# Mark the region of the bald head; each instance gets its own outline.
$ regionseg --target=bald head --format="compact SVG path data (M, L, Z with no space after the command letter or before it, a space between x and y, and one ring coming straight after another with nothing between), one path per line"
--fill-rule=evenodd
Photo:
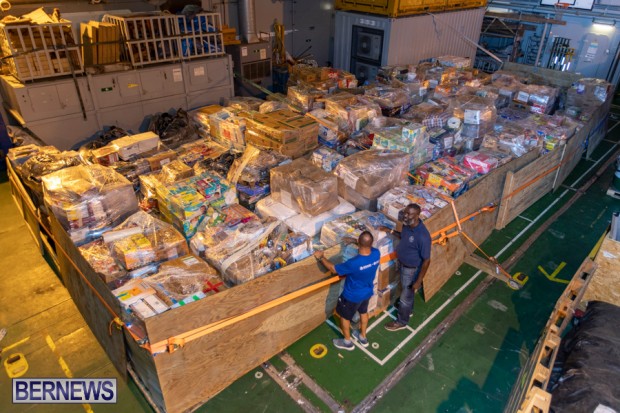
M369 231L365 231L360 234L360 235L358 239L358 244L360 247L364 247L368 248L372 247L373 241L374 243L374 238L370 232Z

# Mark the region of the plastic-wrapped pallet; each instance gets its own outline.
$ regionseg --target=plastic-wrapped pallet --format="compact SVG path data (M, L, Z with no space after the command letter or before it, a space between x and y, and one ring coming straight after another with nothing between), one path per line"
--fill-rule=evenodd
M336 176L330 174L319 168L306 159L300 158L290 163L271 169L270 174L271 192L273 199L308 216L315 216L332 209L338 205L338 185Z
M312 237L320 233L324 224L340 216L347 214L351 214L356 211L354 205L339 197L339 205L329 211L328 211L313 217L309 217L303 214L299 214L286 218L282 218L287 226L296 232L300 232Z
M235 185L239 193L239 199L242 204L252 209L259 200L270 194L270 169L283 164L290 162L290 158L274 151L259 149L252 145L248 145L242 156L234 161L227 175L228 181Z
M76 245L80 245L96 238L103 232L119 224L129 216L138 211L138 204L131 183L121 175L109 168L98 165L67 167L66 168L43 177L43 191L46 205L67 231Z
M359 152L346 158L339 163L335 171L338 178L339 195L360 209L365 209L364 207L372 207L371 203L388 190L402 183L407 175L411 160L411 156L400 151L380 150L372 149L365 151Z
M228 152L228 149L215 142L204 139L201 139L194 142L183 145L176 150L179 160L191 167L192 167L200 161L216 159Z
M433 188L415 185L406 185L394 188L388 191L378 199L378 209L388 217L394 221L398 221L400 212L408 205L412 203L418 204L421 209L420 218L427 219L448 204L446 195Z
M313 164L322 169L328 172L330 172L334 170L339 162L344 158L344 156L332 149L327 147L320 147L312 153L311 160Z
M530 112L549 114L555 109L555 104L560 91L556 88L542 85L522 85L512 100L520 106L525 106Z
M238 110L249 111L258 111L260 107L265 101L259 98L244 96L246 97L237 96L229 99L224 99L224 105Z
M445 193L456 198L468 189L468 184L476 175L476 171L470 169L459 164L454 158L444 157L425 164L416 169L414 177L415 182L430 187L436 188Z
M459 118L462 124L461 134L464 139L473 141L470 146L476 151L480 146L484 135L489 132L493 131L494 126L497 116L497 112L494 103L488 99L476 96L462 95L457 97L453 103L453 116Z
M184 237L174 228L169 224L155 218L140 210L114 229L103 234L103 240L108 246L115 259L124 269L131 271L157 262L161 262L187 255L189 251Z
M324 109L314 109L305 115L315 120L319 126L318 133L319 143L330 148L336 148L346 140L348 127L348 123L346 119L342 119L334 114Z
M80 252L93 269L102 279L105 283L112 283L117 280L122 279L127 275L127 271L118 264L112 255L108 246L104 243L102 239L99 239L79 247Z
M199 225L206 215L210 208L219 208L237 203L236 188L226 180L214 174L205 173L170 185L161 185L156 187L158 206L160 211L168 222L172 223L189 238L195 234Z
M330 247L339 244L346 237L357 239L362 232L367 230L373 234L375 246L382 239L386 237L386 233L377 229L379 226L394 227L394 223L381 213L377 212L362 211L358 211L354 213L343 215L326 223L322 226L320 241L325 246Z
M312 251L310 238L304 234L289 233L283 222L272 218L261 221L252 220L245 223L241 223L234 227L217 228L214 234L202 237L199 243L192 240L192 248L198 248L207 261L220 270L223 280L232 285L241 284L303 258L307 257Z
M401 89L395 88L388 86L382 86L377 85L366 88L364 97L369 99L377 104L381 107L382 113L385 116L396 116L405 112L411 105L408 93Z
M216 269L194 255L188 255L164 263L160 266L156 274L150 276L144 279L144 282L155 290L158 297L168 306L172 307L189 297L200 298L225 290L227 287L223 282Z
M381 107L371 99L343 92L330 96L325 99L325 108L326 112L332 115L336 119L341 131L347 134L359 131L363 128L373 119L381 115Z
M274 150L284 155L294 158L300 157L315 149L318 145L318 124L314 119L286 110L281 110L263 114L254 112L252 118L247 119L246 141L258 147Z

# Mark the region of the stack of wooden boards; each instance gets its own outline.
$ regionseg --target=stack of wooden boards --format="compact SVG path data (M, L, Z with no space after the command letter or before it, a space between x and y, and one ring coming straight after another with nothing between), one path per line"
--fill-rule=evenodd
M104 65L116 63L120 61L121 46L121 34L119 29L115 24L103 22L89 21L89 23L80 23L80 37L82 45L82 53L84 66Z

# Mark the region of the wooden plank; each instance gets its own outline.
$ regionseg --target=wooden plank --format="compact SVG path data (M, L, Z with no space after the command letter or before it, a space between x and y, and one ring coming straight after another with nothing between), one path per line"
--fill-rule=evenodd
M110 324L114 318L101 302L99 296L109 305L118 316L122 314L120 302L112 295L111 291L85 260L55 217L51 215L52 233L57 249L57 256L60 270L64 275L65 285L73 300L95 336L122 377L126 380L127 376L127 366L125 346L123 332L115 327L112 327L110 335ZM92 290L73 265L71 261L78 267L84 276L96 291Z
M7 158L6 162L9 181L13 198L25 221L27 227L42 255L43 253L43 248L41 238L41 229L39 223L39 216L38 209L35 205L20 178L16 173L11 163Z
M600 142L604 139L607 134L608 128L608 116L611 106L613 94L610 95L605 103L595 111L598 122L594 122L594 127L590 134L588 140L588 144L586 154L586 156L589 160L592 154Z
M521 157L516 158L494 170L475 182L469 190L455 200L455 205L460 217L466 216L491 203L499 202L507 173L520 169L533 161L538 155L535 151L531 151ZM449 239L446 245L433 245L431 249L431 263L423 284L424 299L428 300L443 286L460 266L468 255L474 250L474 246L461 237L457 236ZM474 218L462 224L462 228L476 243L481 244L490 234L496 225L498 209L493 212L484 212ZM438 231L456 221L451 207L446 207L424 222L431 233Z
M255 279L247 283L239 285L185 306L161 314L146 320L146 327L151 344L155 343L185 332L231 317L243 314L264 303L271 301L303 287L317 282L329 277L326 273L326 269L314 259L306 259ZM325 251L327 258L333 259L340 254L340 246L335 246ZM323 305L318 312L323 313ZM330 315L333 308L328 311ZM178 322L184 320L182 324Z
M151 352L141 347L125 329L124 331L128 364L132 370L136 373L142 387L142 391L148 392L148 400L159 410L163 412L166 411L161 391L161 387L157 373L154 359Z
M620 242L614 240L606 236L595 259L597 266L597 270L591 281L589 286L585 293L583 300L588 301L598 300L617 305L620 305Z
M500 204L499 218L496 224L496 229L502 229L510 222L535 202L551 190L556 179L557 171L552 169L558 167L564 148L562 147L541 156L529 164L518 170L513 173L510 183L506 182L504 186L503 200Z
M188 343L182 348L172 353L159 354L154 358L165 402L167 412L172 413L184 411L204 403L239 377L284 349L324 322L326 317L330 315L339 294L339 288L336 284L284 304Z

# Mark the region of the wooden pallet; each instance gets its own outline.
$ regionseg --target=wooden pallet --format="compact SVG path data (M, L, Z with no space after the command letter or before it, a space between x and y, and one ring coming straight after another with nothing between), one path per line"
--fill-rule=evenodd
M571 281L558 300L544 329L541 337L533 353L518 378L505 411L506 412L531 413L548 413L551 402L551 394L547 392L547 388L553 367L561 342L561 338L570 322L576 309L579 305L592 278L597 266L589 256L581 265L573 277Z

